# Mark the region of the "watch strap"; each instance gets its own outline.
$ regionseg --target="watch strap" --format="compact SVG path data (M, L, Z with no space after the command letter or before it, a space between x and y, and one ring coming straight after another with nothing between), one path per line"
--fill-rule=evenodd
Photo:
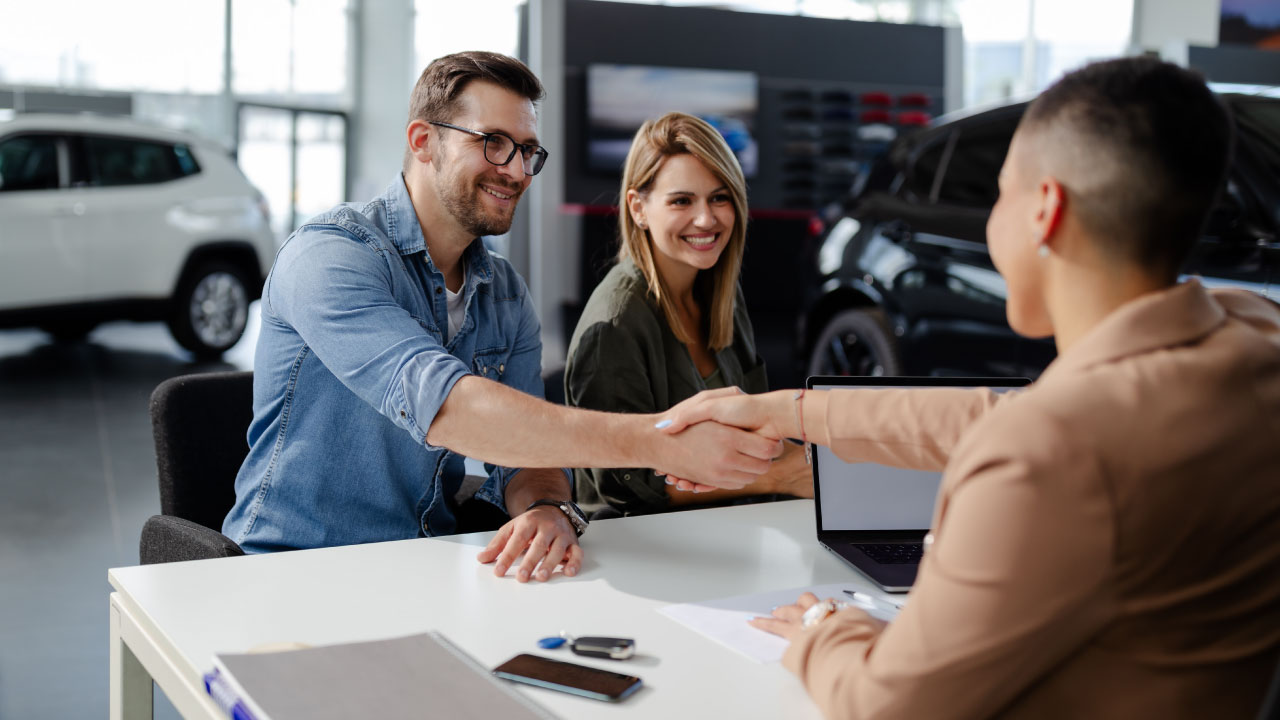
M526 512L540 506L551 506L557 508L566 516L575 532L579 537L583 534L589 523L585 515L579 507L570 500L538 499L529 505Z

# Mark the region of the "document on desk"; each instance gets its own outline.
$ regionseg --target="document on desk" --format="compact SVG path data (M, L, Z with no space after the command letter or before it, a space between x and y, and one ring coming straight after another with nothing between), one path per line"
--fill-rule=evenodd
M551 714L503 682L438 633L426 633L392 639L342 644L273 653L218 654L214 659L216 670L205 677L209 693L231 718L258 720L325 720L343 718L438 717L478 720L492 718L551 719Z
M780 662L788 643L781 638L748 625L749 619L769 615L773 607L794 603L803 592L812 592L821 599L833 598L863 609L878 619L889 621L896 615L901 600L875 600L869 602L852 598L843 591L852 588L852 583L844 583L805 587L691 603L672 605L660 608L659 612L687 627L758 662L765 663Z

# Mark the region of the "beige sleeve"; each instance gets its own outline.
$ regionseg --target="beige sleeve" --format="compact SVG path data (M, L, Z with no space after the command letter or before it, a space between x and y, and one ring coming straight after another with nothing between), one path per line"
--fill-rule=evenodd
M993 408L1018 396L1018 392L997 393L985 388L913 388L909 389L855 389L826 391L825 414L821 403L806 403L805 424L818 430L810 439L831 448L841 459L851 462L868 461L905 468L941 471L946 465L953 449L969 427Z
M984 442L965 441L944 483L944 511L916 583L901 614L884 629L863 613L854 610L839 612L797 637L784 656L784 665L800 677L826 718L978 718L991 716L1096 633L1116 611L1104 583L1112 565L1113 530L1112 509L1091 452L1070 442L1066 426L1010 411L975 429Z

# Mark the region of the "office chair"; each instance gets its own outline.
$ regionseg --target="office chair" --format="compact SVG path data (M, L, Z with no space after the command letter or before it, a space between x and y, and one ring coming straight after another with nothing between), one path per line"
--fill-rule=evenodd
M1278 661L1262 706L1256 720L1280 720L1280 657L1278 657Z
M140 562L148 564L244 555L242 548L220 532L223 520L235 501L234 479L248 451L245 433L252 418L252 372L222 372L180 376L163 381L152 393L150 407L155 444L162 514L146 520L140 538Z

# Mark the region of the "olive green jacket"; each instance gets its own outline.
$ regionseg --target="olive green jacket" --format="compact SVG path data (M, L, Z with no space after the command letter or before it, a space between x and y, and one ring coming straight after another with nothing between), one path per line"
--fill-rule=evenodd
M613 412L650 413L663 411L707 388L686 347L672 332L659 306L648 293L646 281L637 267L628 260L614 266L590 296L571 340L565 372L565 402L572 406ZM657 512L669 507L664 480L648 469L576 469L576 501L589 512L611 505L627 514ZM753 333L740 286L734 305L734 331L732 344L715 355L725 385L735 385L752 394L768 390L764 363L756 353Z

